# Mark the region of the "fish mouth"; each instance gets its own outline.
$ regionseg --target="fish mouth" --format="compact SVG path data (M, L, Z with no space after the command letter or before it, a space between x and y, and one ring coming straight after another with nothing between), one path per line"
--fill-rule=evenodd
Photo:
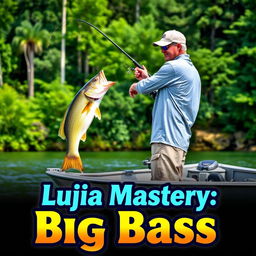
M85 94L86 97L90 100L96 101L100 99L102 97L97 98L93 97L91 97Z
M103 70L101 70L98 74L100 82L100 83L104 84L104 88L105 87L108 89L116 83L117 82L109 81L108 81Z
M92 83L96 83L99 85L93 85L93 84L84 93L87 98L91 100L98 100L102 98L108 90L109 88L115 84L115 82L109 81L107 79L105 75L103 70L102 70L92 79Z

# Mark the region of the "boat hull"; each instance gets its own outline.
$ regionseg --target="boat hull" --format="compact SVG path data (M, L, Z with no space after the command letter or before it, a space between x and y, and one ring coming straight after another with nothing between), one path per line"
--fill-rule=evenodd
M189 170L196 167L196 164L184 165L184 180L180 181L161 181L151 180L151 169L128 170L113 172L91 173L82 173L62 172L61 169L55 168L48 168L46 172L58 186L65 187L69 187L75 182L87 182L93 187L101 188L106 194L109 189L110 183L117 182L123 183L126 182L133 183L139 187L150 188L166 184L170 184L173 189L178 188L204 189L211 188L217 189L220 193L222 201L230 200L241 201L256 202L256 169L235 166L222 164L218 165L222 168L226 170L227 181L221 181L212 182L206 181L196 181L187 177Z

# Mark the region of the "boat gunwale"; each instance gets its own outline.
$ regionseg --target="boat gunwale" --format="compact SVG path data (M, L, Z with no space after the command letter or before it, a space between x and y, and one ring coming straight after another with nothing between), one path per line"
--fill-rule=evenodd
M121 180L117 181L105 179L104 177L111 176L123 175L128 177L133 175L140 174L149 173L152 171L149 169L127 170L109 172L91 173L74 173L62 172L60 168L47 168L46 174L53 178L57 178L66 180L70 180L74 182L77 181L85 181L92 182L97 184L104 183L104 184L117 182L122 183L133 183L137 185L151 186L158 185L162 185L168 183L175 186L192 186L196 187L200 186L215 187L222 187L220 186L231 187L243 186L250 187L256 187L256 182L252 181L220 181L216 182L202 181L185 181L187 180L179 181L156 181L152 180L148 181L138 180ZM234 171L242 170L247 173L254 172L256 173L256 169L238 166L229 165L220 163L219 166L220 167ZM196 162L195 164L190 164L184 166L187 169L197 166Z

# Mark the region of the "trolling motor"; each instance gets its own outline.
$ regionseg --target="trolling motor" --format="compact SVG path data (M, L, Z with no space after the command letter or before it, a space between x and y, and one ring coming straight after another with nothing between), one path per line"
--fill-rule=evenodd
M127 57L132 61L135 66L141 68L139 69L144 69L142 65L140 64L134 59L125 51L111 39L103 32L98 28L94 25L82 19L76 19L76 20L84 23L90 26L96 30L101 34L108 40L120 51ZM153 92L149 94L154 98L156 97L157 91L153 91ZM150 77L150 74L149 75Z
M204 160L199 162L196 168L190 169L188 171L188 177L191 178L192 178L198 181L225 181L225 176L226 172L224 168L219 167L218 162L215 160Z

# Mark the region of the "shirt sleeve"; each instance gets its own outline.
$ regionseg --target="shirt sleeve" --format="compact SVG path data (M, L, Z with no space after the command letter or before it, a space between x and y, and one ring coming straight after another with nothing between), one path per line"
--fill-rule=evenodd
M137 88L138 93L143 94L149 94L154 91L158 90L166 86L167 86L168 82L170 82L175 75L175 73L174 69L171 64L167 63L165 63L154 75L146 79L144 79L138 82L137 85L136 90Z

